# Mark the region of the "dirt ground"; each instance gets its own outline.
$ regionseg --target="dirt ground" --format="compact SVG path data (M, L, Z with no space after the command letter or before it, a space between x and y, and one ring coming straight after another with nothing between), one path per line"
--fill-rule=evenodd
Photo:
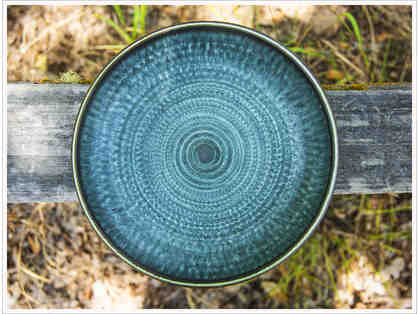
M126 311L142 308L411 308L412 271L411 194L383 194L379 195L347 195L334 197L326 217L313 237L292 257L275 269L250 282L235 286L213 289L188 289L163 283L138 273L121 261L108 249L91 228L78 203L9 204L7 209L8 227L8 307L13 309L40 308L54 308L67 309L82 308ZM143 22L139 24L136 37L132 36L134 7L121 7L124 20L119 19L116 8L101 6L14 6L8 8L7 21L8 64L7 73L8 81L36 81L61 78L71 70L84 79L92 80L107 62L129 41L107 19L120 26L134 40L153 30L176 23L194 20L215 20L232 22L255 28L279 40L300 57L316 75L322 84L345 84L379 82L410 82L412 74L411 45L411 8L406 6L295 6L291 7L243 6L147 6Z

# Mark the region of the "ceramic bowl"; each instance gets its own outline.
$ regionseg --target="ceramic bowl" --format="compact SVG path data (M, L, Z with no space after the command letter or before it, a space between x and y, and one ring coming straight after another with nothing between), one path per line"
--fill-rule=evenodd
M103 70L91 86L82 102L75 126L72 155L75 185L80 202L93 227L110 248L123 260L138 270L155 278L179 285L208 287L232 284L250 279L276 266L297 250L310 235L323 217L332 194L337 168L337 134L329 104L318 82L302 62L278 42L258 32L238 25L210 22L194 22L170 27L151 33L120 52Z

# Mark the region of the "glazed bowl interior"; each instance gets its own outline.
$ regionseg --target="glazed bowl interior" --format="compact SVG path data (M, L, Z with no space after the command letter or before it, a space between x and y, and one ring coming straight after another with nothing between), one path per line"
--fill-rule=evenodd
M115 253L138 270L163 281L190 286L219 286L247 280L275 266L296 250L312 232L324 214L333 190L337 164L337 143L334 121L324 93L312 75L300 61L277 42L257 32L235 25L207 22L178 25L151 34L122 51L100 74L87 93L76 121L73 145L73 164L76 189L81 203L94 228Z

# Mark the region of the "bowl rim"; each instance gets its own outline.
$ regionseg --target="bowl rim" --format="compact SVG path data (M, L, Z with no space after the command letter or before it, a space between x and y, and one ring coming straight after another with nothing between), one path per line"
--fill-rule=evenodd
M306 241L311 236L322 220L325 215L335 187L336 178L338 166L338 145L337 130L332 111L324 91L315 77L301 60L294 54L278 41L258 31L241 25L223 22L211 21L196 21L178 24L159 29L148 34L127 46L121 51L102 69L88 89L80 105L74 124L71 151L73 179L77 196L82 208L88 219L90 224L98 235L117 256L136 270L153 278L175 285L190 287L219 287L236 284L248 281L274 268L296 252ZM294 245L272 262L261 268L251 273L225 280L201 281L203 282L175 280L169 277L152 271L134 262L111 243L106 234L101 228L90 211L84 198L79 180L78 159L78 143L80 130L86 108L93 93L102 80L115 64L131 51L136 48L155 38L171 32L202 27L217 28L246 34L256 38L268 44L276 49L292 61L303 73L308 79L320 98L322 104L322 108L327 117L332 149L331 150L331 169L327 189L322 201L319 211L309 228L305 231L303 235Z

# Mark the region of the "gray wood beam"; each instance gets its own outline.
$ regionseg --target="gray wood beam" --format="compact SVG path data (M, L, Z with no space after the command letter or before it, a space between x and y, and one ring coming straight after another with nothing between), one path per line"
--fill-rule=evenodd
M89 86L74 84L45 84L9 83L7 89L8 153L7 194L9 203L26 202L61 202L77 200L72 180L71 157L70 151L74 121L80 103ZM410 192L412 180L412 95L410 86L393 86L370 89L366 91L326 91L327 95L334 112L339 136L340 159L335 194L363 193Z

